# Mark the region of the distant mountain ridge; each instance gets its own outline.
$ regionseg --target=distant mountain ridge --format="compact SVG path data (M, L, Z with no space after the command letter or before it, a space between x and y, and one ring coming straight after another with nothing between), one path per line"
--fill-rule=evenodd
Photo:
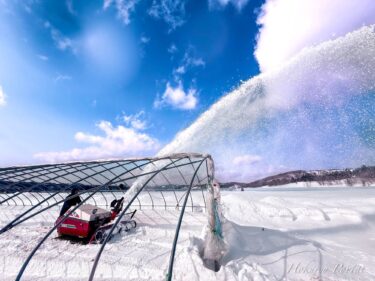
M359 168L351 169L339 169L317 170L306 171L302 170L291 171L267 177L262 179L247 183L239 182L233 182L221 183L221 187L226 188L236 185L240 187L248 187L255 188L253 187L272 186L285 185L287 184L305 182L305 183L316 182L321 185L341 185L350 186L357 185L368 186L375 183L375 166L366 166L364 165Z

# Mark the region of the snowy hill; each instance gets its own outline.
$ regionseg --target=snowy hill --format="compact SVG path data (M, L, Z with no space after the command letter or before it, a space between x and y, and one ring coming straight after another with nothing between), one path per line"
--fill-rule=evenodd
M302 170L291 171L271 176L248 183L240 183L236 182L222 183L221 185L223 188L235 186L236 185L240 187L251 187L274 186L286 185L297 186L349 186L370 186L375 185L375 166L364 166L354 169L341 169L319 170L306 171Z

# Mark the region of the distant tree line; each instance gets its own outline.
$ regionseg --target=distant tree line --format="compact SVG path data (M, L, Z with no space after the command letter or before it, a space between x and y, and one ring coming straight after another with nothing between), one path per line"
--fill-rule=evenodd
M240 187L250 187L273 186L283 185L291 183L304 182L317 182L322 185L336 184L342 182L350 186L356 184L360 184L364 186L375 183L375 166L370 166L362 165L361 167L354 169L340 169L307 171L301 170L292 171L271 176L248 183L234 182L223 183L220 185L224 188L236 185Z

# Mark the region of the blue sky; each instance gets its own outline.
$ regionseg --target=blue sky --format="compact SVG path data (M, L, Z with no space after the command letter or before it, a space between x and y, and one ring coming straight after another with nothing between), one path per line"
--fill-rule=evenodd
M116 0L84 1L0 0L0 166L68 161L146 156L177 151L211 153L214 157L220 179L245 181L293 169L343 168L374 164L375 154L374 110L375 52L375 2L371 0L201 0Z
M177 132L190 124L215 101L245 80L259 73L258 64L253 54L258 28L256 20L262 1L87 1L0 1L0 84L5 102L0 108L0 166L61 160L37 155L44 152L70 151L75 148L82 148L92 143L86 136L106 136L103 123L109 125L112 131L121 128L133 130L139 142L144 142L138 150L124 149L118 153L111 151L113 157L154 154L159 148L170 141ZM112 156L99 153L98 158ZM79 133L85 135L80 140Z

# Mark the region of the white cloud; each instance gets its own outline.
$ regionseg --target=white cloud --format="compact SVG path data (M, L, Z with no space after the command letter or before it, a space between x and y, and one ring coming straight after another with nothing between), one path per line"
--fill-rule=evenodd
M72 77L68 75L59 74L55 77L54 81L56 82L70 80L72 79Z
M245 7L249 0L208 0L210 9L221 8L225 7L229 4L231 4L235 7L240 11L244 7Z
M263 72L277 68L304 48L317 45L322 42L338 37L361 27L361 26L375 23L375 1L371 0L303 0L267 0L263 6L257 21L261 26L259 33L255 55Z
M36 56L41 60L46 61L48 60L48 57L44 55L40 54Z
M140 40L141 42L141 43L145 44L149 43L151 39L150 38L145 36L141 36Z
M104 11L108 8L114 3L117 11L117 16L122 20L124 24L128 25L131 21L130 19L131 13L135 12L135 8L136 4L140 1L136 0L109 0L104 0L103 7Z
M177 46L175 44L171 44L171 45L168 49L167 51L172 54L176 53L178 50Z
M193 46L189 46L185 52L180 62L178 67L173 70L173 74L174 80L178 85L177 87L173 88L169 82L167 85L163 95L161 98L157 97L154 103L154 107L158 108L165 105L169 105L173 107L178 109L187 110L194 109L198 103L197 94L197 90L191 87L187 92L183 89L183 85L181 76L188 72L190 70L195 67L205 67L205 62L202 58L195 56L195 49ZM168 50L172 55L177 52L177 48L173 43Z
M103 9L105 10L112 4L113 0L104 0L103 5Z
M89 145L83 148L75 148L69 151L55 152L43 152L35 154L34 157L41 160L52 163L70 161L102 159L125 157L133 156L152 155L159 149L160 145L157 139L154 138L145 133L139 132L135 127L128 127L120 125L115 128L109 121L102 121L97 124L97 126L103 134L99 135L95 135L82 132L77 132L75 136L76 141Z
M48 21L44 23L44 27L50 30L51 36L57 48L63 51L67 50L71 50L74 53L78 52L77 51L76 47L72 39L69 38L63 35L59 30L54 27L48 22Z
M6 96L2 88L2 86L0 86L0 106L5 106L6 104Z
M113 0L104 0L103 3L103 10L105 10L109 8L115 1Z
M24 5L24 8L27 13L31 14L32 12L32 10L30 6L26 5Z
M74 9L73 4L73 0L67 0L66 3L67 8L69 12L73 15L77 15L77 13Z
M168 83L167 83L165 91L161 99L157 98L154 103L154 106L157 108L167 105L177 109L186 110L190 110L196 107L198 102L197 93L196 89L191 88L186 93L180 80L177 87L173 87Z
M174 71L178 74L183 74L187 71L186 70L185 66L180 66Z
M182 60L183 64L190 66L205 66L205 62L202 58L197 56L196 54L196 50L194 46L190 45L185 52Z
M145 113L143 110L133 115L125 115L125 113L122 117L122 119L125 123L127 125L137 130L145 130L147 127L147 123L145 119L144 121Z
M59 35L53 35L53 38L57 44L57 47L62 50L65 50L70 49L74 50L73 45L73 44L72 40L66 37L59 37Z
M201 58L188 58L187 63L187 65L196 66L205 66L205 61Z
M180 75L184 74L190 69L196 67L203 67L205 66L205 62L201 57L197 57L195 54L195 50L191 45L184 54L179 66L173 71L176 77L176 80L178 80L178 75Z
M170 27L169 32L174 30L185 23L185 12L186 14L185 8L186 0L153 0L151 7L148 11L149 15L157 19L161 19L165 21Z

